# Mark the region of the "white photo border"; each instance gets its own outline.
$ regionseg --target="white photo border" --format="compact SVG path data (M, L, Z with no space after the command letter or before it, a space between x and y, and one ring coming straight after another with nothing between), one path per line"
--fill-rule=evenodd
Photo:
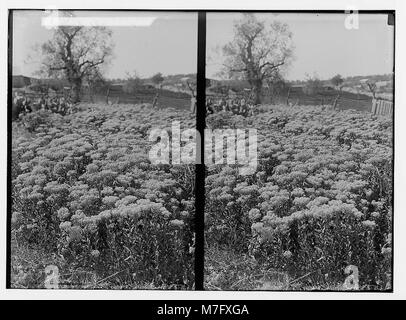
M6 0L0 2L0 19L1 23L0 40L1 51L0 58L0 81L1 85L0 96L1 105L0 150L4 150L0 155L0 174L1 178L0 195L0 206L2 213L0 217L1 232L0 243L0 299L101 299L180 300L185 299L192 300L237 299L244 300L315 299L319 300L342 299L372 299L406 299L406 216L405 212L406 206L403 202L402 196L406 193L406 166L403 162L406 158L406 146L402 137L406 137L406 127L403 123L406 118L406 98L405 91L401 89L406 87L406 75L405 60L400 58L406 56L406 45L400 40L406 38L406 2L402 0L372 0L368 1L356 0L333 0L329 1L315 0L275 0L271 2L256 0L244 1L240 0L218 2L218 0L197 0L193 1L179 0L166 1L162 0L137 1L123 0L114 2L106 0L90 0L85 2L78 0L60 0L56 1L42 0ZM195 291L129 290L43 290L6 289L6 285L7 185L7 105L8 59L7 55L8 23L8 9L29 9L122 9L203 10L322 10L395 10L396 31L395 50L395 152L394 157L395 167L394 178L395 182L394 193L394 267L393 272L394 284L393 293L343 292L275 292Z

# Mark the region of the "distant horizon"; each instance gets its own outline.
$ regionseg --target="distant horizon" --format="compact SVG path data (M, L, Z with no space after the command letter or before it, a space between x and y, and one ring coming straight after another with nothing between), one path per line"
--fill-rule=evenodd
M390 76L394 73L384 73L380 74L369 74L363 75L359 74L357 75L345 76L341 75L343 79L360 77L369 78L367 77L384 76ZM47 80L48 79L56 79L54 78L44 78L33 76L31 76L19 73L14 73L13 71L12 76L23 76L35 79ZM176 73L178 74L173 74L163 75L163 77L173 77L183 75L192 75L196 77L197 73ZM226 79L215 78L211 77L206 77L206 79L220 81L248 81L246 80L238 80L230 78ZM296 81L304 82L307 80L305 79L284 79L285 82L298 82ZM126 78L105 78L105 80L109 81L116 80L126 80ZM140 77L141 80L144 80L151 79L152 76L148 77ZM327 78L325 79L319 78L319 80L323 81L327 81L331 80L331 78Z
M23 76L35 79L40 79L44 80L49 79L57 79L55 78L47 78L29 75L24 74L16 72L14 72L14 67L19 67L17 66L13 66L13 69L12 76ZM163 77L171 77L183 75L197 75L197 73L175 73L173 74L162 74ZM116 79L125 80L128 78L124 77L120 78L121 77L113 77L115 78L108 77L103 78L106 80L114 80ZM151 76L143 77L137 77L142 80L150 79L154 76L152 74Z

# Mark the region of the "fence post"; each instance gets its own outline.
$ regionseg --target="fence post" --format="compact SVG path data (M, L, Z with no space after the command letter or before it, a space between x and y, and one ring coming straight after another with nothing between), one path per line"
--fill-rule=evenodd
M372 114L376 114L376 112L377 102L375 98L373 98L372 101L372 107L371 112Z
M340 94L338 94L333 103L333 110L335 110L337 106L339 98L340 98Z
M289 99L290 95L291 87L289 87L288 90L286 101L286 105L289 105Z
M107 105L109 101L110 89L110 88L108 88L106 94L106 103Z

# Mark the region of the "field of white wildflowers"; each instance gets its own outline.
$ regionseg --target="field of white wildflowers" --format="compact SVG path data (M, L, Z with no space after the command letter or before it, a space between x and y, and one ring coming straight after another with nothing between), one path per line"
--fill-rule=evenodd
M206 119L210 128L243 128L252 127L258 129L258 169L256 174L241 176L236 167L215 165L207 168L205 217L206 229L206 239L205 288L213 290L342 290L346 275L344 271L349 264L358 267L359 290L391 290L392 258L392 166L393 162L392 145L392 119L351 110L337 111L317 107L301 106L290 108L283 106L264 107L257 115L246 118L225 113L211 115ZM286 280L274 280L281 276Z
M151 164L148 158L150 128L167 128L175 120L188 128L196 126L194 116L174 109L151 110L150 105L82 105L77 113L65 116L45 111L40 111L25 115L19 122L13 123L12 152L12 288L44 288L44 269L50 265L58 266L60 288L140 289L144 288L191 289L194 282L193 268L194 262L193 226L194 206L194 166L182 165L175 166Z

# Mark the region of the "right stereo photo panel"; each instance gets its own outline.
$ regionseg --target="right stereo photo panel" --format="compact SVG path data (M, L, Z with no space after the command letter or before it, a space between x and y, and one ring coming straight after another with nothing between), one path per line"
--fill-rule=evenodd
M394 64L394 14L389 12L296 13L207 12L206 64L206 102L205 161L206 167L205 190L205 290L334 291L392 291L393 174Z

